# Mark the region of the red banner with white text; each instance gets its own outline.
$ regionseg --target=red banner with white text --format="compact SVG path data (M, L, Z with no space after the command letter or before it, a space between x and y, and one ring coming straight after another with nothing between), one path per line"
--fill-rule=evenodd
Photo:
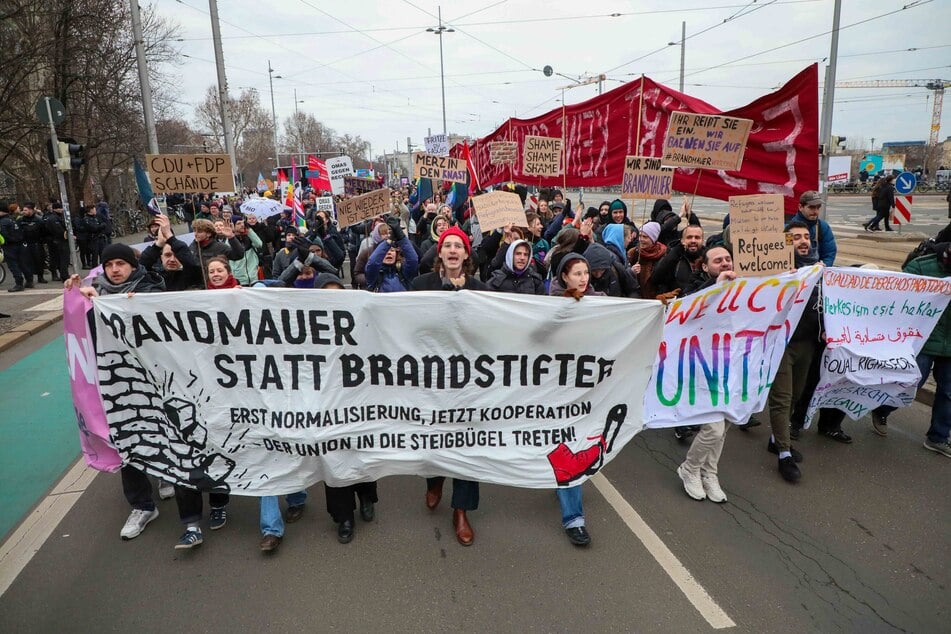
M719 114L753 120L742 168L738 171L676 169L673 183L674 189L726 201L729 196L768 193L783 194L787 213L794 213L798 207L798 198L805 191L818 189L818 66L814 64L805 69L776 91L739 108L725 111L644 77L584 102L553 110L533 119L510 119L492 133L470 144L473 166L483 186L511 180L529 185L577 187L617 186L621 183L626 155L661 157L671 112L682 111L703 114ZM522 150L526 135L557 137L564 139L563 173L556 176L531 176L522 174ZM490 142L513 141L518 144L518 159L513 163L494 165L490 162ZM455 145L451 151L451 156L462 157L463 145Z

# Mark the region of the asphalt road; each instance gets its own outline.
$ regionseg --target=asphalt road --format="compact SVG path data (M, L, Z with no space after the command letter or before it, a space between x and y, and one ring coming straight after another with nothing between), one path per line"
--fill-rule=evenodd
M888 439L872 434L867 420L845 423L856 442L848 447L807 432L797 445L805 455L803 481L792 486L779 479L774 456L766 451L768 427L729 431L719 473L730 502L720 505L688 499L674 471L686 451L667 430L642 432L604 471L622 501L609 500L593 484L585 484L586 516L594 541L589 549L572 548L561 532L557 502L552 492L484 486L480 510L471 514L477 541L468 549L456 544L446 503L434 514L423 506L424 483L417 477L384 478L375 523L358 523L355 541L339 545L319 487L313 487L303 521L289 526L282 549L270 556L258 552L257 500L237 497L229 507L229 524L219 532L205 531L205 545L192 552L172 549L181 531L173 501L159 502L161 516L136 540L123 543L117 535L128 511L117 475L99 474L86 489L68 488L75 504L0 599L0 632L177 631L304 631L485 632L617 631L668 632L707 631L712 627L659 564L656 544L648 549L619 514L629 504L735 626L731 629L746 632L856 631L946 632L949 616L947 589L951 579L951 503L945 489L951 461L921 448L929 411L919 403L893 414ZM18 424L26 395L0 391L3 426ZM5 352L3 364L31 360L41 342L28 341ZM33 370L40 383L62 373L59 360ZM9 483L0 482L0 499L7 499Z

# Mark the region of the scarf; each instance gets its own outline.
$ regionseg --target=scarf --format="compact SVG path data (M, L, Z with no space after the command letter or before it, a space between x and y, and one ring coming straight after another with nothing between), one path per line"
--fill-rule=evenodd
M639 251L639 257L641 261L648 261L652 262L657 261L665 255L667 251L667 246L660 242L655 242L650 247L646 248L641 247Z
M127 280L119 284L112 284L104 274L100 274L93 283L99 290L100 294L122 294L136 291L140 284L146 280L146 270L141 265L135 270L134 270ZM161 289L164 290L164 283Z
M814 247L810 249L809 254L802 255L797 252L794 254L796 268L800 268L815 265L819 260L817 249Z

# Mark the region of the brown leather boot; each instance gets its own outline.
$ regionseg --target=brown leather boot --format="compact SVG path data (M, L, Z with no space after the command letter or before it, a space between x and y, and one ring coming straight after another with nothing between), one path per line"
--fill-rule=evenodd
M444 480L440 480L435 484L432 487L428 488L425 497L425 502L428 509L433 510L437 508L441 500L443 488Z
M468 521L465 510L454 509L453 518L453 522L458 542L464 546L471 546L474 540L474 533Z

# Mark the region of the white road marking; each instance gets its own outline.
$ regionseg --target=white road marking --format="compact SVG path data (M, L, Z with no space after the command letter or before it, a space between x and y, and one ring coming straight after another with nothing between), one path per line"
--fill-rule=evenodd
M4 594L45 542L96 476L98 472L86 466L84 461L81 457L56 485L52 492L41 501L37 507L21 524L17 529L0 547L0 597Z
M634 534L706 621L715 629L735 627L736 623L726 614L642 518L617 490L603 474L599 473L592 477L591 481Z
M27 311L45 312L62 311L63 309L63 298L61 294L59 296L45 302L23 309Z

